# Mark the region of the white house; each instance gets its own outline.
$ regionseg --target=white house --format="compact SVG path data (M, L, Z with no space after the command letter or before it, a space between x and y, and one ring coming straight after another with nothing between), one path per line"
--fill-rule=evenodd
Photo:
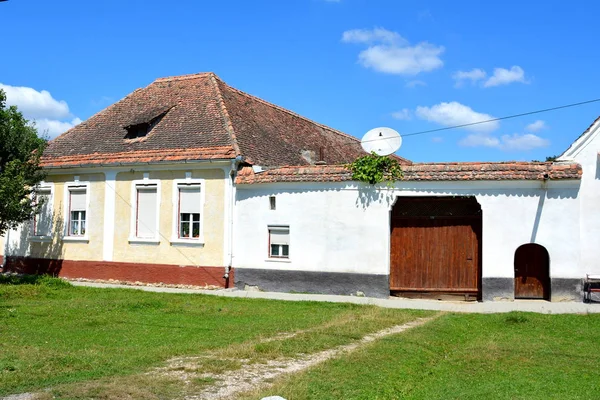
M244 168L237 177L234 229L234 265L237 287L255 286L263 290L348 294L363 293L368 296L387 297L391 292L418 293L453 293L477 297L485 301L536 298L555 301L580 300L582 296L582 279L589 273L600 273L600 245L600 211L597 206L600 199L599 131L600 119L596 121L555 163L444 163L415 164L403 166L405 178L392 186L380 185L375 187L351 181L350 173L341 166L285 167L256 172L257 168Z

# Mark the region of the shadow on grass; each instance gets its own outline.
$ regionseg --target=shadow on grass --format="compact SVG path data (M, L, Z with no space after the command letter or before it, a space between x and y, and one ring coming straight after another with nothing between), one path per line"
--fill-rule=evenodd
M49 275L36 275L14 274L6 273L8 274L0 274L0 285L42 285L52 287L71 287L71 284L61 279L53 277Z

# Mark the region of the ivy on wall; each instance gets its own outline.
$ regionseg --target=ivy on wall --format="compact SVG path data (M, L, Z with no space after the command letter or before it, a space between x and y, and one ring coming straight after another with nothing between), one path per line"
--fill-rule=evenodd
M392 182L403 179L403 172L398 161L387 156L380 156L374 153L372 153L358 158L348 166L352 173L352 179L374 185L385 181L391 184Z

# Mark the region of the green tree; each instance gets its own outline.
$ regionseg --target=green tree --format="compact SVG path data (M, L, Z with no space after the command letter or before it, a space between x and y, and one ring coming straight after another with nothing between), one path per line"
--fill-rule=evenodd
M0 236L8 230L14 228L20 223L29 220L37 210L35 195L36 185L44 179L45 175L40 166L40 157L47 143L45 139L38 137L36 128L29 125L27 121L15 106L6 107L6 95L0 88Z

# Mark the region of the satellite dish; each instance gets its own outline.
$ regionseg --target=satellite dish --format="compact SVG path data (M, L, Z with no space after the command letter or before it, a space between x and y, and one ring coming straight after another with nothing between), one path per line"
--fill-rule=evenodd
M369 130L362 138L361 143L363 150L370 154L374 151L377 155L384 156L389 155L397 151L401 147L402 139L399 133L391 128L384 127L380 127Z

